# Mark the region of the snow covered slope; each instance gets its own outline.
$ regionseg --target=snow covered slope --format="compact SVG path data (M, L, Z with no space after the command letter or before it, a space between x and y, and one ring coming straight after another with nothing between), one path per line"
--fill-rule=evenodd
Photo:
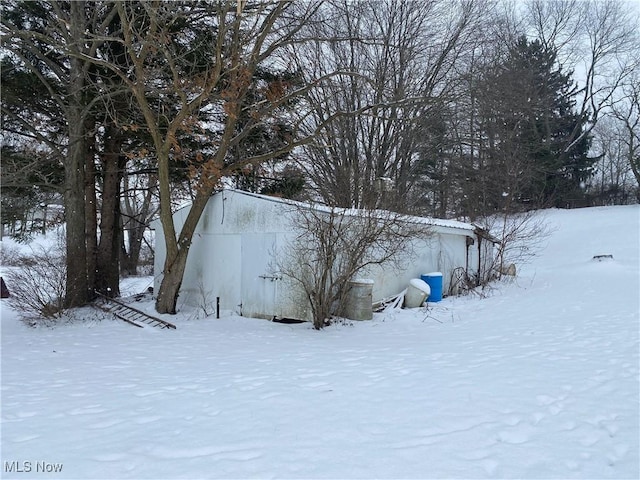
M468 297L447 299L428 308L377 314L373 321L333 326L317 333L307 325L285 325L238 317L193 320L186 314L169 318L179 326L175 331L136 328L115 321L89 322L53 329L28 329L2 304L1 454L3 478L165 479L196 478L639 478L639 378L640 206L546 212L555 230L541 256L523 270L515 283L498 285L488 298ZM613 254L613 261L592 262L593 255Z

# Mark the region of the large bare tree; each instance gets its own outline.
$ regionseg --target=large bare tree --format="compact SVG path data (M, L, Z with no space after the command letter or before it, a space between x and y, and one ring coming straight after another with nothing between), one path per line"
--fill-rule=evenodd
M628 166L632 171L637 183L636 195L640 202L640 73L635 72L635 74L626 85L622 86L621 97L616 101L612 102L611 108L613 117L618 122L620 130L620 136L619 140L624 149L624 157Z
M244 2L232 1L209 3L141 1L116 3L122 29L120 37L126 53L127 70L95 57L89 60L118 74L130 92L144 119L142 125L151 139L157 163L161 223L164 231L166 254L162 281L157 296L156 309L161 313L174 313L194 230L209 199L223 177L243 166L262 162L291 149L297 144L294 135L280 150L231 160L228 152L250 135L252 131L279 114L291 99L301 93L292 84L278 80L256 84L257 68L287 69L276 56L279 50L296 40L296 35L318 7L318 3L268 2L264 1ZM183 227L177 232L173 219L170 173L176 161L182 162L194 186L194 196ZM212 137L203 140L199 148L189 147L180 141L182 134L194 136L198 131L214 124ZM249 91L256 92L255 86L260 95L249 95ZM248 120L238 124L241 115Z
M548 48L552 48L558 51L560 65L573 69L579 90L579 114L588 120L587 127L574 133L573 142L566 145L568 150L591 133L601 115L606 112L611 101L616 99L621 88L626 85L640 66L640 32L638 28L640 21L640 9L631 2L625 2L617 0L529 0L526 5L525 24L532 27L536 37Z
M340 206L370 208L381 206L405 211L414 208L417 151L430 149L429 154L436 154L437 132L441 124L447 98L454 84L453 75L456 62L473 41L474 29L482 15L484 2L412 1L398 1L352 2L336 0L329 3L317 14L322 21L310 25L317 42L294 52L294 60L307 75L315 76L337 69L352 71L358 75L337 77L322 89L314 90L308 99L310 113L306 124L309 130L321 129L317 141L305 148L302 162L318 195L327 203ZM339 116L327 122L336 111L358 112L358 115Z
M630 136L624 121L619 120L608 114L599 120L594 130L593 150L597 158L592 177L588 184L588 192L594 203L599 205L624 204L635 199L634 191L638 191L638 182L633 171L633 164L629 162L633 147L639 143L637 139ZM630 138L634 142L629 142Z

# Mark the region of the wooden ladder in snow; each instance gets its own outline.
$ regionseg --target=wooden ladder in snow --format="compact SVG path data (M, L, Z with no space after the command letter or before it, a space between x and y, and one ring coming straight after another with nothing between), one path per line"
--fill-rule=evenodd
M100 299L100 303L97 302L93 304L96 308L112 314L117 318L137 327L143 328L142 322L151 326L163 329L176 329L175 325L169 322L159 319L115 299L106 296L96 291L96 293Z

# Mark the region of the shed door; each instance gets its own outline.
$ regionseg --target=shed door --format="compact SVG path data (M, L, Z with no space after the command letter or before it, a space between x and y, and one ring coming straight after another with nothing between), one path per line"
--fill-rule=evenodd
M279 277L274 273L276 269L271 260L276 248L276 234L272 233L244 234L242 238L242 270L241 285L242 311L243 315L261 318L271 318L279 314L276 307L276 299Z
M213 285L212 291L220 298L222 308L231 310L240 314L241 297L240 293L241 287L241 235L232 235L203 235L200 244L204 244L203 250L210 255L198 257L193 257L194 262L196 258L200 261L193 267L194 271L203 270L205 275L205 285ZM208 300L215 301L215 297ZM196 290L199 285L195 284Z

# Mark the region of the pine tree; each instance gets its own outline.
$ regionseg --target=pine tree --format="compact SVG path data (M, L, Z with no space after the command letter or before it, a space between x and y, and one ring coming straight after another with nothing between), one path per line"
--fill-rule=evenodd
M575 91L570 73L565 73L557 63L556 52L543 46L538 40L528 41L523 35L508 50L503 60L497 63L485 76L483 84L484 92L481 99L481 115L484 121L486 155L489 159L488 166L494 188L491 196L494 208L504 209L506 205L520 209L534 208L553 205L563 206L573 201L582 194L580 185L588 178L593 160L587 156L591 137L585 136L580 142L573 142L582 131L585 120L575 113Z

